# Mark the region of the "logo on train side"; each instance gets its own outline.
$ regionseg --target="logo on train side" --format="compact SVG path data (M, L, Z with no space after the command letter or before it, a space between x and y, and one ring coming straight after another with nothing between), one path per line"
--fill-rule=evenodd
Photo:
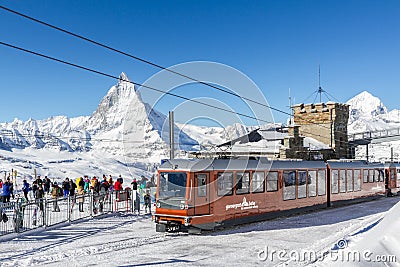
M226 205L226 211L230 209L236 209L240 208L242 210L252 209L256 209L259 207L257 206L255 201L247 201L246 197L244 197L242 203L234 204L232 204Z

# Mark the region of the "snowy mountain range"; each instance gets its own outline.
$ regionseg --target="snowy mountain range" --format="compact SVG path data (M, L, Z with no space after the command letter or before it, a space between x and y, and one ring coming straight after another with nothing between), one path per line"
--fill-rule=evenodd
M0 123L0 172L8 173L11 168L20 169L24 175L32 175L33 169L39 169L46 175L60 176L71 175L80 176L84 173L108 173L112 170L119 174L130 176L142 174L150 175L154 171L155 163L169 156L169 126L167 116L154 109L148 104L143 102L139 93L126 75L122 72L116 85L112 86L91 116L84 116L73 118L62 116L51 117L44 120L38 120L30 119L26 122L16 119L12 122ZM280 145L280 141L269 141L283 136L272 130L282 124L266 125L258 127L235 124L224 128L199 126L176 123L174 127L177 150L188 151L211 148L249 133L257 128L261 128L264 139L254 144L238 144L236 149L255 149L259 147L267 147L276 151ZM350 106L349 133L388 128L400 126L400 110L394 110L389 112L382 102L377 98L365 91L356 96L347 102ZM319 146L311 140L307 140L309 144Z
M346 103L350 105L350 114L349 118L348 129L349 133L354 133L367 131L380 130L384 129L400 127L400 110L394 109L396 110L389 111L385 106L380 99L372 95L368 92L364 91L351 99Z

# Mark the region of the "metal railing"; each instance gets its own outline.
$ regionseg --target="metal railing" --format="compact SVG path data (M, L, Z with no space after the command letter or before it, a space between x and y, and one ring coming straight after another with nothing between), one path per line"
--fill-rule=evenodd
M400 128L394 128L390 129L378 130L372 131L368 131L359 133L349 134L348 136L348 140L351 141L361 140L368 139L373 139L386 138L391 137L400 136Z
M132 196L133 191L128 189L121 191L114 191L110 192L89 194L55 198L45 198L26 202L23 198L18 198L16 202L0 203L0 237L8 234L24 232L42 227L47 227L62 223L74 221L87 218L91 218L105 214L119 212L139 212L144 203L143 198L144 191L138 191L136 196ZM155 188L151 188L150 191L153 197Z

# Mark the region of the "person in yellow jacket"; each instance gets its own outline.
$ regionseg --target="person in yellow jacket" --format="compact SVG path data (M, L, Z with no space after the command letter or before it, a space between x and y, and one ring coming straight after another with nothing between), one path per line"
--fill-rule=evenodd
M82 179L82 177L77 178L75 181L75 183L77 187L78 189L80 185L79 184Z
M97 178L95 175L91 180L91 186L94 188L97 182Z

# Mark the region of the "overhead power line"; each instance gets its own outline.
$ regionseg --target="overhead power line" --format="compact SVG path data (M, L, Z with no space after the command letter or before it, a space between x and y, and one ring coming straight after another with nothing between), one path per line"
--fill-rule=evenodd
M51 24L39 19L34 18L30 16L0 5L0 8L4 10L12 13L27 19L51 28L64 33L96 45L139 61L152 66L169 72L180 76L190 80L226 93L231 95L248 101L265 107L275 111L289 116L294 116L290 113L271 106L235 93L227 90L206 82L201 81L197 79L173 70L167 68L153 62L112 47L70 31L57 26ZM177 95L143 85L137 83L137 85L173 96L194 102L214 108L215 106L189 99L185 97ZM254 118L254 117L224 109L218 107L218 109L222 110L249 118L264 122L271 123L266 121L259 119ZM311 120L303 119L302 120L318 126L324 128L329 129L331 128L326 126L315 122ZM113 76L108 74L103 73L106 77L116 78ZM73 66L78 67L78 65L72 64L65 62L63 63ZM91 69L84 67L81 68L91 72ZM103 75L98 71L93 70L92 72ZM336 130L335 132L345 132Z
M124 81L132 84L141 86L150 90L152 90L182 99L199 104L219 110L234 114L252 119L263 122L268 123L274 123L266 120L259 119L255 117L240 113L230 110L222 108L206 103L196 100L191 99L180 95L164 91L150 86L144 85L127 80L93 69L85 67L80 65L56 58L49 56L33 51L0 41L0 45L6 46L11 48L41 57L53 61L67 65L90 72L107 77L115 79ZM309 133L315 136L320 136L319 134Z
M112 51L150 65L157 68L161 69L180 76L195 82L215 89L229 94L234 96L248 101L268 108L275 111L283 113L290 116L291 114L287 112L283 111L260 102L237 94L228 90L219 87L209 83L201 81L197 79L165 67L137 56L128 53L112 47L91 39L83 36L64 29L43 21L21 13L6 7L0 5L2 9L15 14L22 17L38 23L46 26L56 30L75 37L86 41L90 43L94 44Z
M259 121L266 123L272 123L274 122L264 120L251 116L237 112L227 109L219 107L206 103L176 94L152 87L142 84L123 79L94 69L89 68L73 63L49 56L30 50L0 41L1 45L5 46L21 51L41 57L45 58L49 60L54 61L80 69L82 69L94 73L111 78L124 81L136 85L155 91L172 96L202 105L227 112L241 116Z
M180 76L200 84L207 86L234 96L265 107L275 111L291 117L293 115L290 113L271 106L235 93L206 82L201 81L197 79L173 70L169 69L165 67L150 61L123 51L112 47L89 38L62 28L46 22L44 21L19 12L15 10L0 5L0 8L4 10L12 13L27 19L43 25L72 36L104 48L131 58L150 65L157 68L161 69ZM324 128L329 129L331 128L321 125L310 120L306 121ZM110 77L109 75L106 76Z

